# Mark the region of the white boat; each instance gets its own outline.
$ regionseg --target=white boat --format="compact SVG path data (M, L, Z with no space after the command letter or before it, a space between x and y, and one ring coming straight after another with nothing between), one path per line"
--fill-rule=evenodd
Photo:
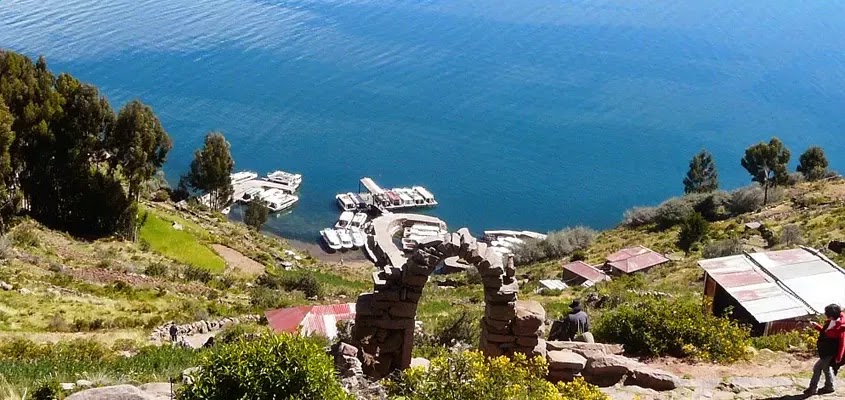
M257 178L258 174L254 172L250 171L240 171L242 172L237 172L230 175L230 178L232 185L243 183Z
M368 217L366 213L356 213L353 218L350 224L350 228L355 229L362 229L368 218Z
M336 250L341 250L342 246L340 239L336 231L332 229L327 228L320 231L321 235L327 246L331 249Z
M349 231L352 238L353 246L357 248L362 248L365 244L365 236L361 230L357 228L351 228Z
M278 170L269 174L264 178L266 181L275 183L284 186L284 190L285 190L291 193L295 192L298 189L302 182L302 175Z
M285 210L291 208L299 199L297 196L279 191L281 193L274 193L268 196L263 197L263 199L266 203L268 208L271 212L277 212Z
M342 247L346 249L350 249L354 247L353 242L351 235L345 230L337 230L336 232L339 237Z
M345 211L352 211L357 209L357 206L355 202L349 194L350 193L337 194L336 197L337 201L340 208Z
M255 187L257 188L251 188L245 191L240 200L245 202L249 202L253 200L253 199L257 197L261 198L264 191L265 190Z
M425 188L421 186L415 186L411 188L425 199L426 205L430 206L434 206L438 204L434 197L434 195Z
M231 209L231 207L229 206L226 207L221 210L221 212L222 214L227 215L230 213Z
M354 217L354 213L351 211L344 211L340 216L334 227L334 228L339 230L343 230L347 229L350 225Z

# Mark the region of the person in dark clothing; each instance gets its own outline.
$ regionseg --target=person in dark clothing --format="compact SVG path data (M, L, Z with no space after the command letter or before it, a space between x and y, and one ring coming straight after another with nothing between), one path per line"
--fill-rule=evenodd
M574 300L570 305L570 312L559 320L554 322L549 336L549 340L564 340L571 341L582 338L578 337L590 331L589 317L581 308L580 301Z
M819 336L817 340L817 345L818 359L813 368L813 374L809 386L803 393L809 395L833 393L835 390L832 370L832 366L837 365L841 365L845 354L845 318L845 314L843 314L840 306L835 304L831 304L824 308L827 319L823 325L811 321L812 326L819 331ZM822 374L824 374L825 384L822 389L817 389L818 384Z
M172 342L176 342L177 339L178 329L175 324L171 324L170 328L169 329L170 338Z

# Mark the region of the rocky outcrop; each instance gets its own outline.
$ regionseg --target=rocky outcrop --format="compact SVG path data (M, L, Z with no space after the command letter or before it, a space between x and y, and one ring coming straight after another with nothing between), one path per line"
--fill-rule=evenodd
M588 382L603 387L613 386L620 383L637 386L658 391L664 391L673 390L681 386L681 379L668 372L654 368L635 360L620 355L623 350L622 346L609 344L553 341L546 344L548 350L547 359L549 363L549 381L569 381L580 375Z
M66 400L161 400L170 399L170 393L164 394L148 392L134 386L127 385L111 386L84 390L73 394L67 397Z
M246 315L239 317L228 317L217 320L203 320L187 324L176 325L179 336L183 336L190 335L207 333L222 329L227 326L259 321L262 316L256 315ZM155 341L170 341L170 327L174 322L169 322L154 329L150 336L150 340Z
M355 346L342 342L337 342L331 349L331 354L334 360L335 368L338 374L341 384L345 391L353 395L360 400L385 399L387 398L386 392L382 386L376 382L371 381L364 375L361 362L358 358L358 350Z
M443 260L457 258L476 268L481 278L484 289L485 313L481 321L480 350L487 356L511 355L517 353L546 356L546 344L542 338L545 328L545 310L538 302L517 302L518 287L512 256L505 259L486 244L478 242L465 227L457 232L428 238L420 242L409 257L391 255L395 246L389 233L390 224L376 230L377 241L382 247L376 254L385 264L373 274L374 292L360 295L355 306L357 311L352 343L360 349L364 373L375 379L380 379L399 369L410 367L417 306L428 278ZM378 253L388 254L381 257Z

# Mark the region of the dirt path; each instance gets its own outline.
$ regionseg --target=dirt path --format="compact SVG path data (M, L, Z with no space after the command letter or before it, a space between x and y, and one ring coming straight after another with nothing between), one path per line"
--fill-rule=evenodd
M214 244L211 246L214 251L224 259L229 268L235 268L241 271L250 274L259 275L265 272L265 266L245 256L241 253L224 245Z

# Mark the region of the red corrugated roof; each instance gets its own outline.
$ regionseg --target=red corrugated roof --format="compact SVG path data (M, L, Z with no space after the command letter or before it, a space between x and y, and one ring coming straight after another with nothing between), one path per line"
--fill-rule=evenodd
M607 279L607 275L603 272L587 264L582 261L577 261L563 265L563 269L571 272L583 278L593 282L598 282L603 281Z
M665 263L669 261L666 257L643 246L635 246L637 247L626 248L607 256L607 263L612 267L624 273L631 273Z
M317 306L303 306L265 311L265 315L271 328L278 332L288 332L292 333L298 330L305 335L318 334L332 338L336 336L336 325L337 321L355 319L355 303L338 304Z

